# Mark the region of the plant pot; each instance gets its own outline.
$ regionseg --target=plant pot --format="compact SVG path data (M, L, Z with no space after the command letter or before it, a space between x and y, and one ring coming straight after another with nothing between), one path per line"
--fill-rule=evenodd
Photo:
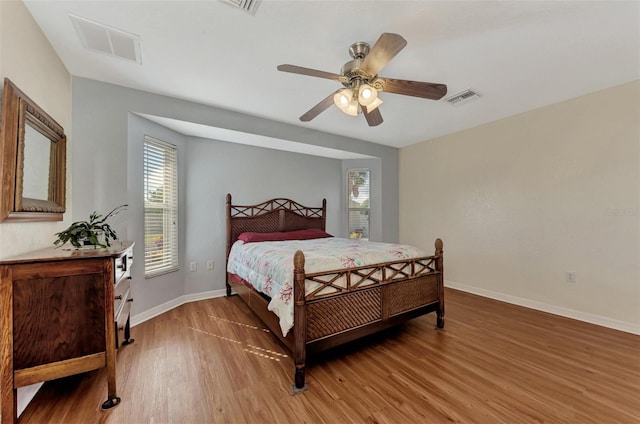
M84 237L86 238L79 239L80 247L76 249L92 249L101 248L101 246L92 243L92 242L88 237ZM105 236L104 232L100 231L98 231L95 233L99 243L104 245L105 243Z

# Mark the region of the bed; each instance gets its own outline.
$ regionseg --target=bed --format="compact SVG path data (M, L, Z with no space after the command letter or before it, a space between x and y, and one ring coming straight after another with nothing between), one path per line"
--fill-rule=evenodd
M294 355L295 371L292 393L297 393L306 389L305 374L306 357L432 312L437 314L436 329L444 329L443 242L436 238L434 254L358 265L351 263L343 267L305 273L305 255L302 250L294 251L292 262L291 292L293 329L284 335L279 317L268 309L270 298L254 289L252 283L233 272L227 272L226 285L227 296L237 294ZM233 205L231 194L226 195L227 235L227 269L232 248L241 235L248 233L283 233L302 230L326 230L326 200L318 207L307 207L289 199L278 198L254 205Z

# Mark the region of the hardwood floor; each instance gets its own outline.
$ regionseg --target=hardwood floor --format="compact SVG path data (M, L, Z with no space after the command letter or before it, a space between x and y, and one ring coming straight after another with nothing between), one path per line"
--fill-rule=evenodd
M47 383L20 417L20 423L144 423L433 423L450 422L473 423L640 423L640 337L447 289L446 331L435 331L435 313L374 336L320 355L308 366L307 377L310 390L298 396L289 395L294 363L289 352L266 330L237 296L189 303L131 329L136 342L118 351L118 391L123 403L107 413L99 410L106 397L106 373L102 370Z

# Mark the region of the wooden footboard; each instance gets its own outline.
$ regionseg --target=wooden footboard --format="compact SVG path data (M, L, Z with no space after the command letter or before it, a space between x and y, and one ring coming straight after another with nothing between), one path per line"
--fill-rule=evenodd
M304 253L297 251L294 258L294 330L295 390L302 390L305 386L305 366L307 353L315 353L353 340L403 322L409 319L435 311L437 315L437 328L444 329L443 246L442 240L437 239L435 243L435 255L427 257L408 259L360 267L307 274L304 270ZM307 291L308 286L316 288Z

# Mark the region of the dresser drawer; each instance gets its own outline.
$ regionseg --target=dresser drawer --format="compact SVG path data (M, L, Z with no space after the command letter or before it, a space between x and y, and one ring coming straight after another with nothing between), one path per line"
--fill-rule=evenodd
M116 286L114 290L114 315L117 316L119 312L122 307L123 303L127 298L130 291L130 287L131 281L130 279L124 279L119 282Z
M115 263L114 276L115 276L114 283L117 284L122 280L131 278L131 266L133 263L133 253L132 249L128 249L124 255L115 259Z
M116 348L118 348L122 342L128 340L129 336L129 320L131 308L133 300L131 296L131 292L129 290L126 294L126 299L122 303L121 308L119 311L116 309L117 313L115 321L116 331Z

